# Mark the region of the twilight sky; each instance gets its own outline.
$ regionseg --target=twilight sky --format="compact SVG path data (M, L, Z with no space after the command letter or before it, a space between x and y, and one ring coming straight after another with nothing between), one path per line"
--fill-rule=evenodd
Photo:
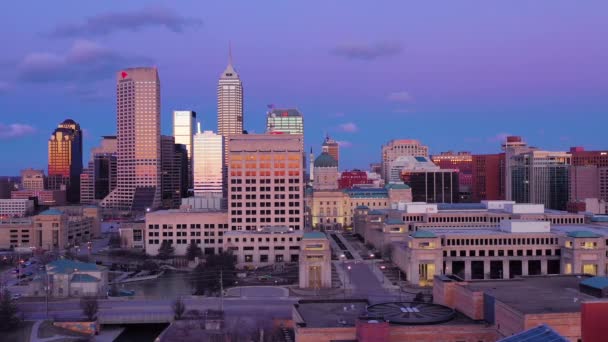
M245 88L245 127L251 132L264 132L266 104L299 108L305 116L306 145L318 153L325 132L342 142L342 168L367 168L369 162L380 160L380 145L393 138L417 138L429 146L432 154L447 150L467 150L477 153L498 152L501 138L508 134L521 135L531 144L554 151L576 145L592 149L607 149L606 130L608 119L608 2L604 0L572 1L451 1L447 2L371 1L228 1L217 2L187 1L105 1L94 2L54 0L41 2L15 1L3 5L0 17L0 146L0 175L17 175L20 169L30 167L47 169L47 139L58 123L69 117L80 123L85 132L85 161L101 135L115 134L115 72L129 66L158 66L161 81L162 132L171 135L172 109L195 109L205 129L216 129L216 83L227 62L228 41L232 41L234 62Z

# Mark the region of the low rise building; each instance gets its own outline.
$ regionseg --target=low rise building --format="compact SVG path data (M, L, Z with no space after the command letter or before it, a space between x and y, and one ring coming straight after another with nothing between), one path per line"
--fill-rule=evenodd
M304 232L287 227L267 227L256 231L229 231L224 233L224 249L230 251L236 256L237 268L252 268L287 262L298 262L300 254L300 243Z
M50 294L53 297L71 297L94 296L102 296L106 294L108 282L108 272L105 267L94 264L64 259L60 259L49 263L46 267L46 275L49 282ZM34 286L32 295L44 295L44 288ZM44 280L37 285L44 286Z
M13 217L23 217L31 215L34 211L34 201L27 199L0 199L0 217L8 218Z
M299 284L300 288L309 288L314 289L327 288L331 288L332 284L331 271L331 251L328 239L324 233L318 232L308 232L303 235L300 247L299 266Z
M156 255L161 245L164 240L170 241L175 250L175 255L185 255L189 244L194 241L202 250L204 254L214 254L223 252L224 233L228 231L228 214L224 211L201 211L179 210L161 210L152 212L146 214L145 221L145 250L147 254Z

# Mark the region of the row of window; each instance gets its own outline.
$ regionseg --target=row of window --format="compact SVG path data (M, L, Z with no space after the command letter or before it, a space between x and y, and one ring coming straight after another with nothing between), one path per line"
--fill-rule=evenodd
M259 257L258 262L262 263L266 263L269 262L269 256L265 254L261 254L263 255L259 255ZM254 261L254 256L252 255L244 255L244 262L249 263L255 262ZM280 263L285 261L283 255L275 255L274 262ZM298 262L299 260L299 255L297 254L292 254L294 255L290 255L290 262Z
M190 229L202 229L200 228L209 229L215 229L217 225L212 223L210 224L190 224ZM148 229L152 230L161 228L161 225L157 224L149 224ZM188 225L186 224L176 224L176 229L187 229ZM173 229L173 224L163 224L161 229ZM220 223L217 226L218 229L228 229L228 224L224 224Z
M443 256L446 257L483 257L487 256L492 257L497 256L499 257L508 256L561 256L561 249L545 249L543 254L543 249L536 249L534 250L530 249L524 250L518 249L520 250L506 250L506 254L504 250L477 250L462 250L458 251L454 250L448 251L443 251Z
M558 238L489 238L477 238L475 239L442 239L442 246L458 246L481 245L547 245L549 244L554 245L558 245Z

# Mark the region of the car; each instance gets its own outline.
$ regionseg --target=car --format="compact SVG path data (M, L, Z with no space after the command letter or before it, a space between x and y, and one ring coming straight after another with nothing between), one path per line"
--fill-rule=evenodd
M28 261L29 262L25 262L24 265L26 266L30 266L32 263Z
M21 294L12 294L11 298L12 300L16 300L20 298L21 298Z

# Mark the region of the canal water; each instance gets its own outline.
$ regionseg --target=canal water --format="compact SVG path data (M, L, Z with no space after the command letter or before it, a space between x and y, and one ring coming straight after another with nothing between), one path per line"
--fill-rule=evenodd
M115 342L153 342L164 330L169 324L133 324L124 326L125 330L113 341Z
M156 279L130 283L121 284L120 288L130 290L135 290L135 297L158 298L171 298L186 295L191 295L193 291L191 284L191 273L183 272L179 272L167 270L162 276Z

